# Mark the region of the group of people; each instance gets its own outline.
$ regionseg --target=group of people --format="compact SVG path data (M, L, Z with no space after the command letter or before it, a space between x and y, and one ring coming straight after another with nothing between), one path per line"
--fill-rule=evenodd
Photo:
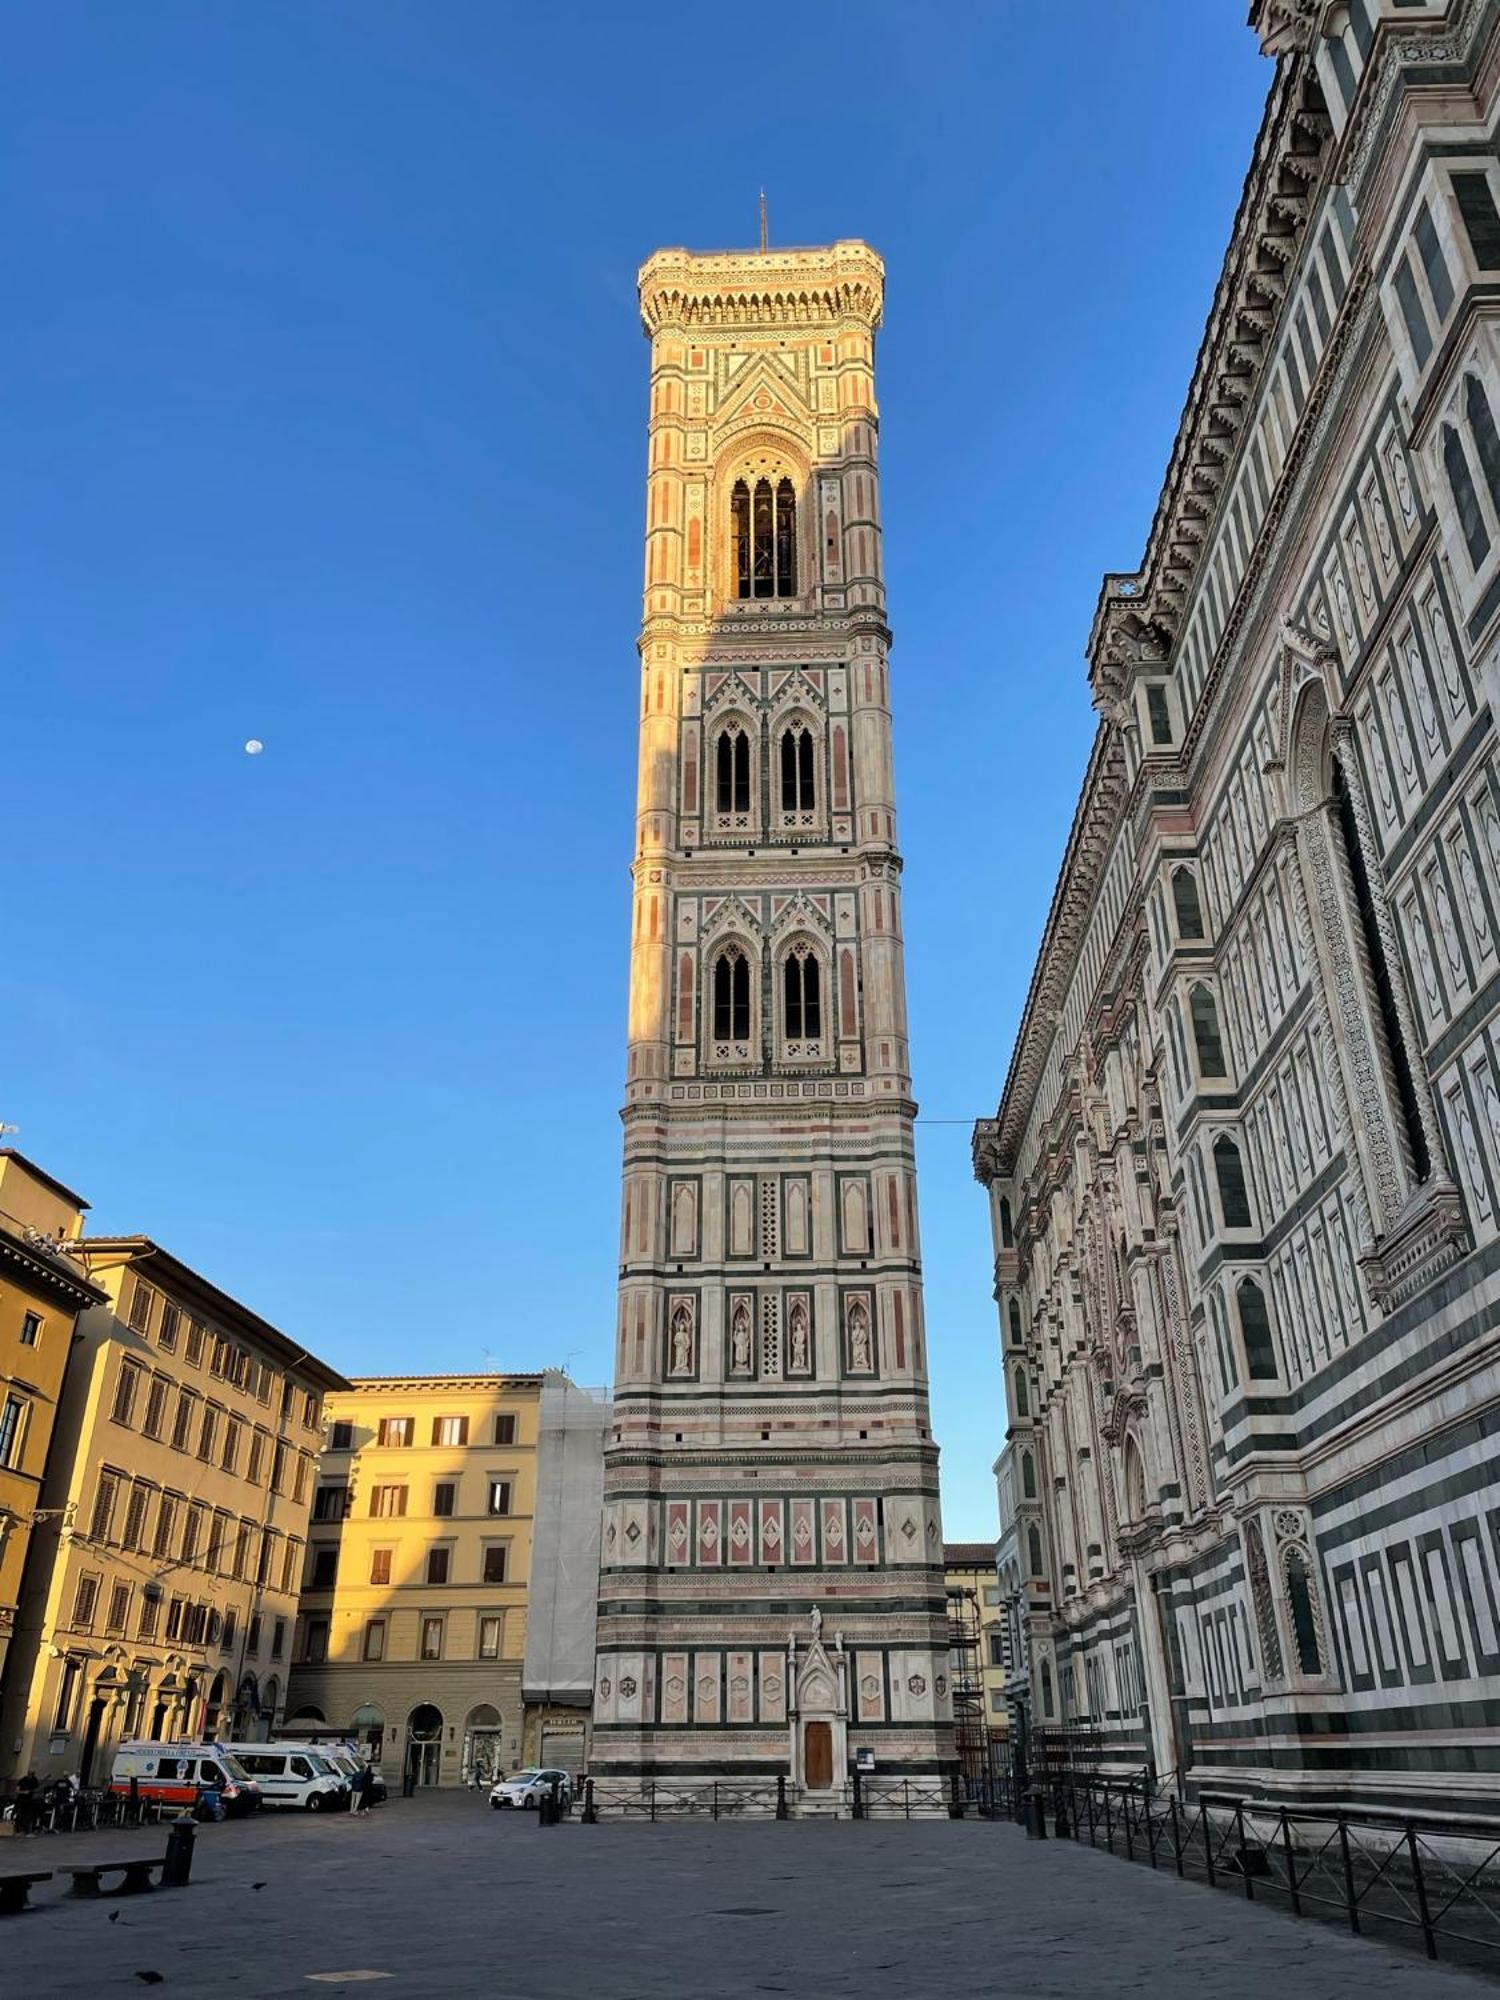
M82 1788L77 1776L60 1776L43 1783L29 1770L17 1783L12 1818L15 1835L28 1835L41 1831L46 1821L60 1809L71 1805Z

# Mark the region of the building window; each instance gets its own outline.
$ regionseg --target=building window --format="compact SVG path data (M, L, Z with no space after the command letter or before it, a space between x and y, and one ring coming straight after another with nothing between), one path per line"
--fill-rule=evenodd
M334 1587L337 1577L339 1553L337 1545L326 1544L313 1547L310 1587L314 1589L330 1589Z
M18 1462L24 1435L24 1422L27 1406L24 1400L13 1395L8 1395L0 1412L0 1467L10 1467Z
M53 1732L58 1733L67 1733L70 1727L72 1712L82 1676L82 1662L71 1658L64 1661L59 1686L58 1698L53 1721Z
M1316 1676L1323 1672L1316 1617L1313 1604L1310 1574L1306 1558L1298 1548L1287 1551L1284 1561L1288 1600L1299 1671L1303 1676Z
M328 1658L329 1622L325 1617L306 1620L303 1638L303 1661L309 1664L324 1663Z
M1391 973L1382 941L1350 791L1341 762L1336 757L1331 764L1337 823L1342 842L1379 1017L1397 1089L1397 1097L1416 1180L1425 1182L1430 1172L1430 1159L1418 1104L1413 1074L1400 1022Z
M789 953L783 965L783 984L785 1035L789 1041L816 1041L822 1038L819 960L809 947L799 946Z
M206 1510L200 1505L192 1505L187 1509L184 1519L179 1559L182 1564L189 1565L196 1562Z
M507 1551L505 1545L491 1545L484 1548L482 1580L487 1584L502 1584L506 1581Z
M1039 1579L1044 1574L1040 1531L1036 1524L1032 1523L1027 1527L1028 1574Z
M1015 1417L1029 1418L1029 1400L1026 1375L1022 1369L1018 1368L1013 1372L1013 1404Z
M511 1510L512 1481L492 1478L489 1483L488 1496L488 1512L492 1515L508 1515Z
M1249 1377L1253 1380L1275 1379L1279 1371L1264 1295L1256 1282L1247 1278L1237 1287L1236 1300Z
M149 1490L145 1485L138 1483L133 1485L129 1497L120 1545L127 1551L135 1551L142 1544L149 1494Z
M207 1331L202 1322L196 1319L190 1319L185 1349L185 1358L188 1364L194 1366L201 1365L203 1349Z
M163 1351L172 1352L176 1348L181 1318L181 1310L169 1301L164 1302L158 1334L158 1345Z
M1481 172L1455 172L1452 177L1453 190L1476 265L1482 270L1500 269L1500 214L1487 176Z
M130 1597L130 1586L122 1581L116 1581L111 1588L105 1624L105 1635L123 1635L126 1627Z
M1252 1227L1251 1210L1241 1154L1233 1139L1226 1135L1222 1135L1214 1141L1213 1155L1221 1208L1225 1229L1239 1229Z
M1202 940L1205 933L1197 881L1191 869L1182 865L1174 870L1171 878L1173 902L1178 934L1185 941Z
M106 1541L110 1537L119 1484L118 1474L103 1470L99 1475L90 1527L90 1537L97 1541Z
M1227 1075L1216 1004L1212 993L1200 982L1191 988L1189 996L1189 1011L1200 1075L1205 1079L1222 1079Z
M274 1621L270 1651L271 1660L280 1660L284 1655L286 1623L284 1619L279 1618Z
M715 1039L722 1041L746 1041L749 1035L750 1010L748 961L740 950L732 945L717 958L713 970L713 1014Z
M268 1434L256 1428L252 1433L245 1472L246 1480L252 1484L260 1484L264 1462L264 1452L268 1439Z
M427 1551L426 1572L426 1580L429 1585L444 1585L449 1581L451 1550L448 1546L434 1546Z
M350 1490L346 1484L319 1485L315 1495L312 1513L312 1520L322 1523L342 1521L349 1512Z
M431 1443L436 1447L456 1448L466 1446L468 1441L468 1416L440 1416L433 1419Z
M353 1444L353 1423L347 1420L337 1420L330 1425L328 1447L329 1451L349 1451Z
M270 1477L270 1487L272 1492L279 1495L284 1491L287 1446L283 1440L277 1438L273 1448Z
M387 1417L380 1419L377 1432L378 1446L390 1448L408 1448L412 1443L414 1420L409 1416L397 1417Z
M389 1585L391 1580L392 1552L389 1548L382 1548L371 1551L370 1572L370 1584L375 1585Z
M236 1527L235 1532L232 1572L234 1580L244 1580L249 1566L249 1543L252 1525L242 1520Z
M1487 394L1476 375L1467 374L1464 383L1464 399L1465 415L1475 440L1483 473L1493 507L1500 515L1500 440Z
M815 806L814 765L814 740L810 730L804 727L800 729L789 728L783 732L780 741L781 808L784 813L810 812Z
M439 1617L429 1617L422 1620L420 1658L425 1661L442 1659L443 1654L443 1619Z
M220 1641L221 1649L227 1652L233 1649L237 1630L237 1610L231 1606L224 1614Z
M1446 475L1472 567L1477 570L1483 565L1490 547L1490 538L1461 439L1451 423L1442 427L1442 453Z
M1152 746L1170 745L1173 739L1170 708L1165 687L1160 684L1148 684L1145 691Z
M139 1383L143 1371L136 1364L122 1360L116 1382L112 1413L112 1420L127 1427L131 1422Z
M796 592L796 545L795 494L790 478L783 477L773 489L770 479L762 477L751 486L743 479L736 482L731 491L731 526L735 591L739 599L795 596Z
M1440 323L1446 318L1453 303L1454 294L1452 282L1431 215L1426 204L1422 203L1418 208L1414 225L1414 234L1429 289Z
M191 1391L184 1389L179 1391L171 1442L172 1448L179 1451L187 1451L190 1442L193 1411L195 1399Z
M155 1294L151 1286L140 1278L135 1277L128 1321L131 1330L143 1334L148 1331Z
M86 1632L91 1630L96 1610L100 1579L93 1575L84 1575L79 1578L75 1598L71 1623L74 1628Z
M1033 1500L1037 1498L1037 1485L1034 1459L1029 1453L1023 1453L1021 1457L1022 1483L1022 1494L1024 1499Z
M1394 273L1394 287L1418 369L1424 368L1432 352L1432 338L1409 259L1403 256Z
M715 806L718 814L748 814L750 803L749 739L743 728L731 727L721 732L717 739L715 757Z
M30 1347L37 1346L42 1325L42 1317L34 1312L27 1312L23 1318L20 1333L20 1345Z
M516 1443L516 1416L512 1413L502 1413L495 1416L494 1443L500 1446L510 1446Z
M365 1661L381 1661L384 1655L386 1623L384 1619L376 1618L367 1621L364 1630L362 1655Z
M435 1517L448 1518L454 1516L456 1501L456 1484L450 1480L435 1483L433 1501L433 1513Z
M301 1502L306 1496L309 1474L310 1460L306 1453L298 1451L295 1458L293 1474L293 1486L292 1497L295 1502Z
M1012 1345L1019 1346L1023 1345L1023 1334L1021 1313L1018 1301L1013 1297L1009 1302L1007 1316L1010 1341Z
M205 1405L201 1422L197 1456L203 1462L210 1463L213 1457L219 1411L212 1405Z
M160 1498L152 1544L152 1556L158 1560L167 1560L171 1554L172 1539L175 1528L178 1502L172 1495L163 1493Z
M480 1659L491 1660L500 1658L503 1622L500 1616L485 1616L479 1620L478 1655Z
M238 1419L232 1417L226 1422L222 1453L221 1465L224 1472L235 1473L242 1425Z

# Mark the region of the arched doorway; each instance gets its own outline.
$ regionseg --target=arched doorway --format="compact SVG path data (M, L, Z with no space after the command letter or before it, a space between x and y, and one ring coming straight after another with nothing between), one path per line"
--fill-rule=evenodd
M378 1766L382 1756L385 1722L383 1711L375 1704L365 1703L355 1710L352 1720L352 1726L369 1760Z
M503 1719L499 1711L487 1702L471 1709L465 1721L462 1772L464 1784L488 1787L501 1775Z
M203 1723L203 1739L208 1742L216 1741L224 1718L224 1707L228 1693L228 1678L221 1670L213 1679L205 1707Z
M300 1723L324 1725L327 1720L322 1710L314 1705L302 1705L288 1719L288 1726Z
M443 1720L442 1712L432 1703L422 1703L413 1708L407 1719L407 1748L405 1766L405 1787L409 1790L419 1787L434 1786L439 1782Z

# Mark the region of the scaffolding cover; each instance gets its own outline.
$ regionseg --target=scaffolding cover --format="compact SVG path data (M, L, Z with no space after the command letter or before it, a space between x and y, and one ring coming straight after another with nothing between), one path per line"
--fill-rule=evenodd
M588 1707L592 1699L601 1527L604 1441L612 1412L608 1391L579 1387L559 1371L546 1372L540 1402L537 1485L528 1604L527 1639L523 1670L523 1695L526 1703Z

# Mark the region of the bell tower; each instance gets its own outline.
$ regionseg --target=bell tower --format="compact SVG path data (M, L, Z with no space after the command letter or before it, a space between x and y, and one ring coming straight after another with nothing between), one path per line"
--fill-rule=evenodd
M885 288L883 261L861 241L826 248L715 254L660 250L638 274L651 366L640 730L614 1419L606 1460L592 1768L597 1775L679 1778L786 1773L798 1810L841 1810L854 1749L868 1746L882 1775L934 1774L954 1760L936 1448L930 1436L905 1001L872 361Z

